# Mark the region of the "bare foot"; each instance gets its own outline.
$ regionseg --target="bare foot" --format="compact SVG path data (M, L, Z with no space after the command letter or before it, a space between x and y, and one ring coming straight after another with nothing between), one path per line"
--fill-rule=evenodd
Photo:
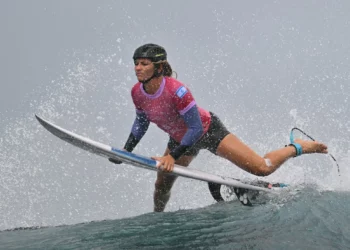
M299 139L295 139L295 142L301 145L303 153L303 154L320 153L328 153L327 147L325 144L315 141L303 140Z

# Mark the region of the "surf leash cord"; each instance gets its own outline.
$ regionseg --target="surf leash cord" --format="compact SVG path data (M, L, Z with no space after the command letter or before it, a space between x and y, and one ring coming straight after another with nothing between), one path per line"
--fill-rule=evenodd
M293 145L294 141L294 131L296 130L300 132L306 136L313 141L315 141L315 139L306 133L302 130L296 127L295 127L291 129L290 136L290 140ZM332 154L328 153L328 154L333 160L336 163L337 167L338 174L340 177L340 168L338 163L334 156Z

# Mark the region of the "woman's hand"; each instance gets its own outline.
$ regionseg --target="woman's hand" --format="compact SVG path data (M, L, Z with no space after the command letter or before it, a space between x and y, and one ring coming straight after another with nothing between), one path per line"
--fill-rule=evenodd
M169 154L168 155L160 157L153 157L151 158L159 162L157 166L157 168L159 168L163 170L161 171L168 172L172 172L174 167L175 161L173 157Z

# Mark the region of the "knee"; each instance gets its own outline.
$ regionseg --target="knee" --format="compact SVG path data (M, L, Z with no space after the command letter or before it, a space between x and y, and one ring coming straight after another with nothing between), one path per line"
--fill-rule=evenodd
M252 173L255 175L261 177L265 177L271 174L270 171L269 171L266 169L262 167L260 167L256 173Z
M254 175L262 177L265 177L271 174L274 171L271 171L272 167L272 164L270 160L266 158L262 158L264 159L252 169L256 170L253 173Z

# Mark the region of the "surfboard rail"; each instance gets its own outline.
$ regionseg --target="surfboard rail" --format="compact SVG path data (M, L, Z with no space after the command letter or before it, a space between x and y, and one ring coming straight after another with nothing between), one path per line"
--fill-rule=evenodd
M115 160L119 160L130 165L155 171L163 171L157 167L158 162L148 157L126 151L101 143L75 133L61 127L35 114L36 118L42 126L55 136L75 146L92 153L107 158L111 158ZM175 164L172 174L184 177L218 184L259 191L270 192L274 192L273 190L266 188L249 184L243 183L234 179L213 174L202 171L196 169L183 167Z

